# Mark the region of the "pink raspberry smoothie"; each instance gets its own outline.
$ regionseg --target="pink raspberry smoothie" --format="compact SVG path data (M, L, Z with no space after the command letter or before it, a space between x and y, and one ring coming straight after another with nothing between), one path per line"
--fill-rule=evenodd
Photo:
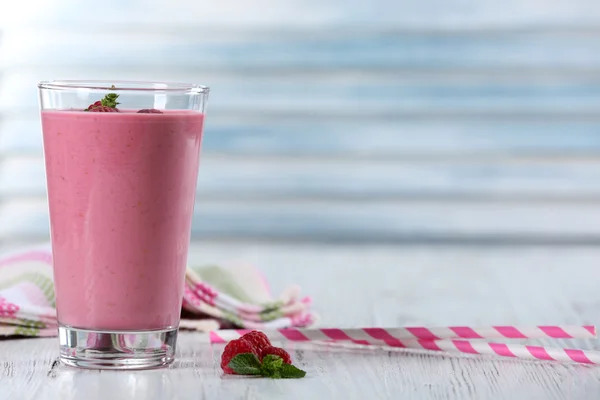
M194 205L204 114L192 111L166 111L161 114L126 111L107 113L62 110L41 112L51 225L51 232L59 324L72 327L95 330L147 330L176 328L179 322L192 216Z

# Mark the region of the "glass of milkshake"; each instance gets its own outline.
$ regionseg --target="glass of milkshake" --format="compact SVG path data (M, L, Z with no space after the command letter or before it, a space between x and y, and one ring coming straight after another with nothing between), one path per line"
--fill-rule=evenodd
M179 323L203 129L205 107L209 91L207 87L192 84L112 81L50 81L38 83L39 91L48 195L61 361L68 365L87 368L140 369L165 366L173 361Z

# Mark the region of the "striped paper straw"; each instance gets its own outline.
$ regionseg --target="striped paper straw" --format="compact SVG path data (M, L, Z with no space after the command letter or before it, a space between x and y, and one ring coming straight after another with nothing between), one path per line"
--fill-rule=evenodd
M493 343L482 341L456 340L419 340L412 339L403 341L396 340L384 342L378 341L370 341L360 340L351 343L368 346L390 347L412 349L419 349L435 351L444 351L450 353L457 353L498 356L523 359L565 362L573 362L583 364L597 365L600 364L600 352L592 350L568 349L537 346L515 344ZM338 346L349 346L348 342L342 342L330 341L329 343L323 342L319 342L323 344Z
M543 338L566 339L588 339L596 337L596 326L564 326L532 326L528 327L512 326L470 327L464 326L430 327L376 328L364 328L342 329L333 328L311 329L297 329L293 328L263 331L272 340L307 341L343 341L378 340L382 341L419 339L426 340L457 339L536 339ZM240 337L249 330L221 330L210 332L210 342L215 343L224 343Z

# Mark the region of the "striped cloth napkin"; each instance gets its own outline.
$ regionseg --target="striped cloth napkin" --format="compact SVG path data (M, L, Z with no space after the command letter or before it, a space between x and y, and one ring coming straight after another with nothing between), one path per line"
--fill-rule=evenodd
M204 331L214 330L223 327L235 327L251 329L276 329L290 327L307 327L315 323L317 317L310 309L310 297L300 298L300 289L295 286L288 289L278 298L272 298L268 284L262 274L254 267L247 265L218 266L211 265L187 268L182 317L180 328ZM43 246L0 256L0 336L57 336L57 326L52 268L52 254L49 246Z

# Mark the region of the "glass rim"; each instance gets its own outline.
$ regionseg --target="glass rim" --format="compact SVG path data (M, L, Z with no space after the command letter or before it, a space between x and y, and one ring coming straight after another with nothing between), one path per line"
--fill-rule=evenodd
M134 91L135 92L162 92L192 94L206 94L211 90L207 86L196 84L172 82L153 81L101 80L49 80L47 81L40 81L37 86L39 89L62 90L75 90L79 89L90 90L100 90L120 92Z

